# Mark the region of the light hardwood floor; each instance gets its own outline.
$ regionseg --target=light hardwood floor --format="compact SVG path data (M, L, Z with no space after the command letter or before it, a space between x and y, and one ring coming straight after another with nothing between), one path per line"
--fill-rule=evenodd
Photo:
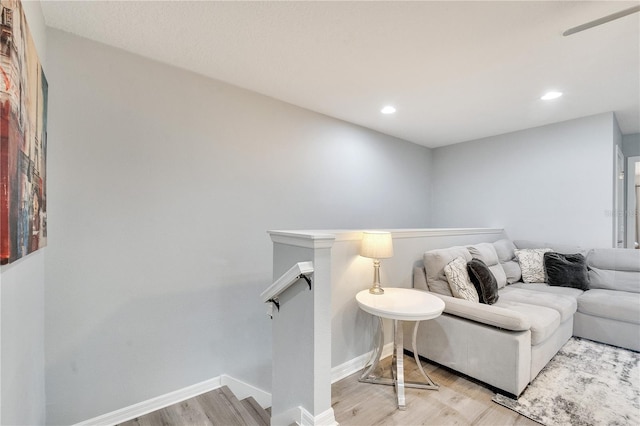
M407 409L403 411L397 409L396 395L392 386L378 385L358 382L360 371L332 385L332 404L337 422L343 426L399 425L403 426L426 425L510 425L533 426L537 423L491 401L495 393L483 385L479 384L441 367L423 362L426 373L441 387L438 391L406 388L405 394ZM405 356L405 381L420 381L421 376L412 357ZM384 376L390 377L389 369L391 356L381 361L381 368L385 369Z
M332 385L332 404L337 422L343 426L360 426L389 425L407 426L430 425L486 425L490 426L507 425L533 426L538 424L514 412L491 401L494 392L484 386L448 370L429 363L423 363L425 370L440 387L438 391L407 388L405 397L407 409L403 411L397 409L394 387L359 382L360 371ZM120 426L220 426L269 425L269 418L252 399L238 401L228 388L223 387L121 424ZM405 356L405 380L419 381L421 377L413 357ZM389 377L391 357L387 357L379 364L384 376Z
M250 397L239 401L227 386L222 387L150 413L120 424L119 426L269 426L270 419L268 412L262 409L254 399Z

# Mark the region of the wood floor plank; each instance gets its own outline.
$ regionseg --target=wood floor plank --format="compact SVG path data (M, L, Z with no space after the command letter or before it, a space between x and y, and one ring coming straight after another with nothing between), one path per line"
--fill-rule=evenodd
M202 407L195 397L193 398L160 410L163 419L167 425L188 425L209 426L213 425L207 416Z
M226 386L222 386L220 390L224 396L228 399L231 404L233 409L242 420L246 426L260 426L260 421L257 421L242 403L238 399L233 392Z
M358 382L360 371L332 385L332 404L337 422L344 426L377 425L475 425L508 425L533 426L537 423L491 401L494 392L482 385L474 382L451 371L430 363L423 363L423 367L427 373L440 387L439 391L405 388L406 410L398 410L394 387ZM421 376L413 357L405 357L405 378L409 381L421 381ZM387 378L391 357L384 359L378 373L382 372Z
M245 426L245 422L238 414L231 403L224 394L220 388L195 397L203 408L208 418L214 426Z
M171 426L188 425L211 426L212 424L202 407L195 398L192 398L161 409L120 424L120 426Z
M270 426L270 416L268 412L263 409L253 397L249 397L240 401L247 409L247 410L261 426Z
M394 387L359 382L360 371L332 385L332 405L336 419L342 426L378 426L459 425L486 426L502 425L509 426L535 426L539 424L491 401L494 392L484 385L462 376L450 370L431 363L423 363L424 370L440 387L439 391L405 388L406 410L398 410ZM224 386L196 397L121 424L123 426L241 426L268 425L271 420L263 414L258 415L252 410L251 406L260 407L256 402L241 402ZM405 357L405 373L407 381L421 381L420 373L413 358ZM390 356L382 361L377 374L390 378Z
M158 410L147 414L131 420L120 424L119 426L162 426L166 425L160 410Z

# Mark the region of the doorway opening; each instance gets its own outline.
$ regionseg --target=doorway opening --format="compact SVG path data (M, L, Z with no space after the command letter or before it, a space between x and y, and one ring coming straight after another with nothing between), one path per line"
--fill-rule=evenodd
M626 248L631 248L640 249L640 156L634 156L627 159L626 187L627 197L625 221L626 225Z

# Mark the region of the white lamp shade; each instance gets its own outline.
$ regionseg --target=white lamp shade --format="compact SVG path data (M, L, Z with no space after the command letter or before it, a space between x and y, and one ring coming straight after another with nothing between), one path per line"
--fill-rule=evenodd
M360 255L367 258L378 259L389 258L393 256L393 252L392 237L390 232L376 231L367 231L363 233Z

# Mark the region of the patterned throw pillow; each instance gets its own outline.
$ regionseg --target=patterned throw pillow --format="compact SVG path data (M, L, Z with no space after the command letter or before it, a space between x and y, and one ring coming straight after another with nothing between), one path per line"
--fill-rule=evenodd
M549 248L543 248L541 249L519 249L513 250L522 272L522 280L526 283L545 283L544 253L553 251Z
M471 283L467 268L467 261L462 257L457 257L445 266L444 271L454 297L464 299L478 303L479 301L479 297L474 285Z

